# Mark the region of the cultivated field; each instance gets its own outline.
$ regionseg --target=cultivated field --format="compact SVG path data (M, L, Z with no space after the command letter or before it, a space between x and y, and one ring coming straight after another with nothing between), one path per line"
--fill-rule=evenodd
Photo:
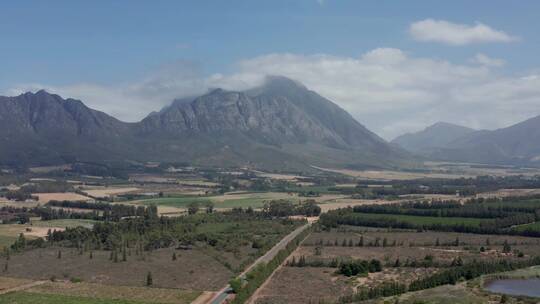
M350 294L362 288L374 288L388 282L410 283L415 280L427 277L445 269L459 258L465 263L476 261L491 261L502 258L516 261L537 255L540 250L540 239L528 237L496 235L484 235L461 233L433 232L428 231L420 232L395 229L393 230L362 227L341 226L330 231L314 231L289 258L289 262L294 258L295 262L303 258L309 264L303 267L282 266L266 285L258 292L256 303L331 303L337 301L339 296ZM444 286L419 292L405 294L399 297L399 303L416 303L420 299L434 301L426 303L484 303L488 296L474 291L465 285ZM356 277L347 277L337 273L337 267L310 266L309 263L317 261L327 263L332 261L369 260L374 259L381 261L383 265L383 271ZM503 253L504 243L511 244L513 253ZM382 300L374 300L366 303L387 303ZM515 252L522 252L524 257L518 257Z
M104 198L115 195L133 192L140 190L139 188L133 187L98 187L93 187L95 188L81 190L89 196L97 198Z
M67 192L65 193L34 193L33 195L38 197L39 198L38 202L43 204L47 203L52 200L61 201L88 201L92 200L92 198L76 193L71 192Z

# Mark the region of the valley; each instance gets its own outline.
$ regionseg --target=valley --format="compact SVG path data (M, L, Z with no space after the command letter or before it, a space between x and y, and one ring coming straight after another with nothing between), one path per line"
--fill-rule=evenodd
M77 164L45 171L2 175L2 222L0 232L3 250L1 279L6 281L4 289L9 290L21 285L21 290L0 297L0 301L32 303L33 299L79 303L100 303L105 300L125 303L225 303L226 299L232 303L348 303L393 298L411 302L419 293L435 299L443 286L425 290L413 287L439 274L482 263L501 261L519 268L533 266L540 244L538 224L540 181L531 168L477 168L475 164L428 163L431 173L413 174L406 172L325 170L298 172L267 172L242 168L228 169L158 165L143 166L118 176L87 176L75 171ZM482 275L452 286L452 292L466 299L497 298L482 288ZM377 271L350 275L341 273L348 263L377 262ZM284 237L308 222L312 224L304 233ZM32 261L39 261L36 267L26 267ZM302 279L304 288L294 283ZM465 171L472 176L458 175Z

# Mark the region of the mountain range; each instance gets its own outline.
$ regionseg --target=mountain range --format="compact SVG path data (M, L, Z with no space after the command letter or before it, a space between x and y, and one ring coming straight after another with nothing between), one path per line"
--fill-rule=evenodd
M390 142L400 146L413 153L429 153L436 149L438 149L446 147L459 138L469 134L476 130L469 128L445 122L438 122L428 127L421 131L414 133L407 133L397 137Z
M540 165L540 115L508 127L495 130L477 130L446 123L438 123L416 133L405 134L394 139L392 143L400 146L412 152L434 160L471 162L492 164L531 165L536 166Z
M131 123L123 122L102 112L91 109L78 100L66 99L42 90L35 93L27 93L14 97L0 97L0 165L47 165L78 161L97 162L127 161L146 162L150 161L167 162L180 162L208 166L248 166L265 169L295 170L309 168L314 165L336 167L399 167L411 163L411 154L388 143L363 126L344 110L335 104L299 83L284 77L269 77L263 86L244 91L231 91L216 89L197 97L179 99L158 112L153 112L139 122Z

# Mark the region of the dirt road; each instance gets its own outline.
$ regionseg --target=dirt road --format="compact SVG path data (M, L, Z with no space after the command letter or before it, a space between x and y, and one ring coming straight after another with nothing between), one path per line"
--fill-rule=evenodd
M254 263L241 273L238 277L245 278L246 274L251 270L258 265L262 263L266 263L270 261L277 255L279 251L283 249L293 240L301 233L306 229L311 226L311 223L307 223L293 231L285 237L267 252L262 256L257 259ZM222 289L218 292L215 295L208 303L213 304L220 304L224 302L228 297L232 290L229 284Z

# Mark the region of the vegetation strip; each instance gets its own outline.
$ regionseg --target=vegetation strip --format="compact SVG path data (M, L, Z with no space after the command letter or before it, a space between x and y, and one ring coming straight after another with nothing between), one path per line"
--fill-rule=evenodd
M231 304L241 304L246 302L255 292L289 256L309 234L312 228L308 228L303 231L290 242L287 245L285 249L280 250L276 256L268 263L258 265L254 269L247 273L245 282L240 278L233 279L230 283L231 287L236 294L235 298L232 300Z

